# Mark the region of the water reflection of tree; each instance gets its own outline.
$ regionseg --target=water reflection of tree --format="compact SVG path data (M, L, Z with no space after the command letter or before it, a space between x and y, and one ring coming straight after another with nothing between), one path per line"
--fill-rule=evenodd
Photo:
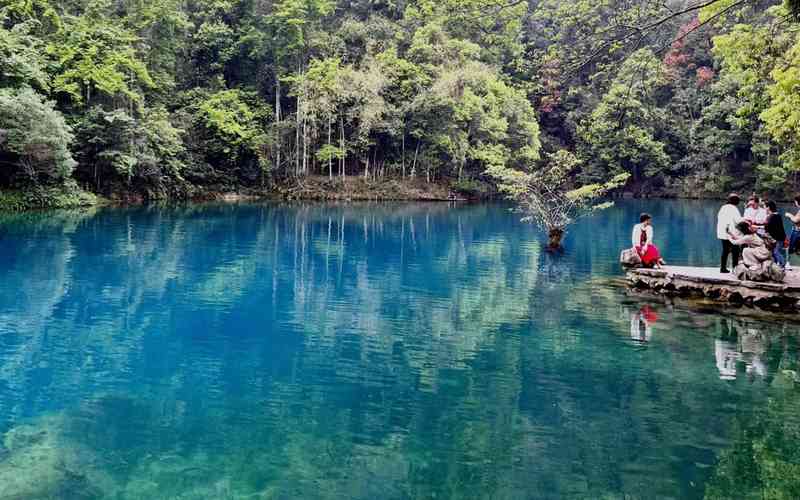
M583 495L595 496L614 491L642 497L659 496L698 497L716 462L716 456L728 441L728 427L739 404L747 408L753 400L766 404L767 394L751 391L741 384L720 383L710 348L717 338L733 339L739 365L748 375L739 382L759 381L755 388L774 387L777 372L786 373L786 354L795 352L796 346L786 346L797 340L797 329L753 320L733 319L717 315L699 315L689 310L665 309L651 335L656 345L663 347L655 350L597 350L598 343L584 341L584 335L601 335L606 325L614 335L629 337L631 315L640 315L642 304L635 302L621 306L627 301L618 291L600 281L574 287L564 294L571 298L561 310L574 308L593 320L590 329L578 322L572 328L562 322L558 333L547 339L552 351L538 347L530 350L541 357L523 364L530 367L554 365L575 373L575 380L585 381L586 387L576 393L577 383L553 387L552 398L536 406L558 408L557 414L567 426L563 435L553 438L543 454L555 463L585 464L562 471L557 487L565 488L563 495L573 494L569 484ZM692 470L683 469L680 475L664 474L654 465L670 463L674 457L685 456L690 450L700 468ZM536 379L559 380L540 368ZM610 408L586 405L611 400ZM613 459L615 466L606 468L595 466ZM797 396L788 387L789 395L780 393L790 401ZM785 455L782 460L793 463L793 455ZM534 416L532 422L542 420L544 416ZM648 455L642 457L641 450L648 450ZM553 363L553 356L564 360ZM796 419L786 425L797 425ZM732 495L717 498L739 498ZM653 367L640 370L636 366Z
M800 406L794 393L782 396L772 397L760 408L736 418L733 444L723 452L706 489L705 498L710 499L736 499L762 498L786 500L800 498Z
M495 388L480 398L467 375L478 352L492 346L498 327L519 324L527 312L527 293L534 283L538 245L517 244L489 224L475 224L473 219L487 216L485 207L453 212L434 206L412 208L384 207L313 207L241 208L228 214L225 207L171 211L155 209L105 213L84 223L74 234L59 234L53 240L77 253L59 247L46 254L21 254L20 273L33 262L53 273L52 259L65 257L66 276L50 295L39 291L26 296L12 313L14 334L25 340L2 361L18 356L17 371L7 370L20 390L3 393L10 407L34 400L33 408L57 406L65 394L79 394L84 402L58 418L40 419L32 434L50 436L54 458L45 463L86 479L97 475L74 469L87 462L63 459L78 453L109 470L125 470L129 478L113 487L160 495L185 491L185 486L169 485L192 470L203 471L191 480L208 488L227 487L255 493L261 487L304 491L306 497L331 496L373 483L365 474L392 475L399 488L416 456L426 464L425 440L409 441L411 429L426 437L449 436L442 446L475 457L474 471L486 471L476 439L504 451L509 443L492 443L504 430L477 414L466 428L456 411L496 411L474 405L510 391L502 363ZM298 337L280 341L266 331L235 331L253 340L247 350L231 352L224 328L236 323L244 303L263 305L263 326L279 323L292 325ZM416 468L416 477L430 479L453 467L441 491L466 489L463 469L439 453L431 467ZM14 445L15 459L36 456L42 447ZM50 382L27 385L23 381L44 366ZM257 477L232 479L246 466L258 468ZM30 484L41 480L51 470L30 471ZM317 475L333 475L325 478L334 488L320 490ZM375 244L391 252L383 258L373 258ZM198 442L194 429L215 429ZM446 392L447 405L431 413ZM499 481L497 474L482 474L483 480ZM210 400L192 400L194 393L204 393ZM353 400L349 405L335 404L338 397ZM59 482L50 493L61 491L66 475ZM165 426L170 432L154 432L153 425ZM128 380L142 380L137 388L128 387ZM449 279L454 269L461 279ZM267 406L252 408L261 399Z
M753 323L740 320L729 320L721 330L721 338L738 346L738 352L745 354L757 354L764 358L768 398L763 404L749 411L733 416L734 428L732 443L721 455L706 489L706 499L751 498L789 499L800 498L800 400L797 396L798 350L798 337L794 335L771 335L754 327ZM760 335L765 345L754 347L748 336ZM747 373L752 375L751 365L753 360L748 357L740 360L748 365Z
M105 212L79 223L73 232L58 235L53 253L20 254L19 273L36 260L42 267L61 258L61 288L50 293L25 294L13 314L18 343L4 343L3 361L17 359L16 369L6 369L13 390L0 390L3 405L35 414L63 408L57 417L44 417L26 432L11 418L18 437L48 435L45 448L16 439L14 464L47 448L58 454L48 468L28 471L32 482L58 466L69 471L55 487L91 487L122 498L260 496L318 498L434 497L495 498L633 495L698 496L674 470L687 454L709 466L727 438L728 405L760 398L740 385L723 385L716 374L710 339L692 331L717 328L718 320L701 326L689 315L672 316L648 349L620 349L618 342L629 333L629 317L621 313L619 293L600 280L580 281L573 272L541 255L539 244L512 215L483 206L452 209L442 205L206 207ZM689 471L701 486L708 472ZM0 475L13 469L2 460Z

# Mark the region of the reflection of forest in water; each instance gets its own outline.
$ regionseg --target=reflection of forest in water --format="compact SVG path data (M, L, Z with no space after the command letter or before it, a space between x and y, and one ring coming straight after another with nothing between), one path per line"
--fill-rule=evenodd
M775 482L766 464L792 465L795 456L769 440L778 433L797 440L796 331L788 326L674 311L631 303L606 282L605 255L617 245L613 231L594 242L582 237L583 225L570 234L575 251L556 258L540 251L539 235L500 207L431 205L201 206L19 216L0 222L0 269L5 279L0 295L0 430L5 434L0 457L0 498L390 498L419 497L499 498L632 496L701 497L709 484L709 496L794 486ZM745 464L733 450L757 448L761 454ZM629 218L609 211L608 221Z

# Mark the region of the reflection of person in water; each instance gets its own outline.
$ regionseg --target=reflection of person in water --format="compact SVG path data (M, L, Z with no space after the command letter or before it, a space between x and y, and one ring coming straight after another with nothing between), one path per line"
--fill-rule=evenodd
M657 314L648 306L645 306L631 316L630 336L635 341L645 343L650 341L652 337L652 327L658 318Z
M768 373L767 366L763 358L766 352L766 347L764 342L764 338L760 331L754 328L747 328L746 333L742 334L739 339L740 352L742 353L742 357L746 364L746 371L749 375L766 377Z
M728 331L724 338L715 340L715 354L717 367L722 380L735 380L737 373L736 364L741 361L745 363L745 370L748 375L766 377L769 371L764 358L766 352L765 337L757 328L750 327L739 321L730 320L730 325L726 325Z
M736 343L720 339L715 339L715 353L716 363L719 373L720 379L725 380L736 380L736 362L738 361L739 355Z

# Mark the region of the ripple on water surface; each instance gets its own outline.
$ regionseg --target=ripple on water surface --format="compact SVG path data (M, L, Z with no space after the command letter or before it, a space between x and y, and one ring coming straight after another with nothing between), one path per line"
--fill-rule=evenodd
M563 255L544 252L542 236L500 205L405 204L197 206L0 216L0 433L0 498L739 498L796 492L800 462L800 401L797 390L797 327L721 314L702 314L629 298L611 283L619 274L616 259L641 211L653 213L657 240L667 260L694 265L715 265L717 241L706 233L717 211L712 203L628 202L580 222L569 231Z

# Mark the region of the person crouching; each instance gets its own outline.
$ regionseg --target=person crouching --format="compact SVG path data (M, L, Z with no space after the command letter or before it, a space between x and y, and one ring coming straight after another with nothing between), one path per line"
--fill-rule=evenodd
M750 224L746 221L742 221L735 225L741 236L729 231L728 233L732 244L737 245L743 248L742 255L743 265L750 270L756 270L760 268L765 261L772 261L772 252L766 245L765 241L757 234L753 230Z

